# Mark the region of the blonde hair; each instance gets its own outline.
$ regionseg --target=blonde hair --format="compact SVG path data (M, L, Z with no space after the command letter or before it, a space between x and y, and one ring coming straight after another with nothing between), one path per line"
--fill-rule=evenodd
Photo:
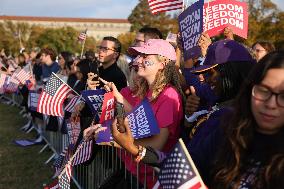
M157 58L160 62L164 62L165 65L163 69L159 70L156 75L155 78L152 89L152 95L150 99L151 102L156 100L165 87L169 85L172 85L182 97L183 102L185 102L185 96L182 89L183 81L184 83L183 77L180 73L174 62L170 60L165 57L158 55L157 54ZM143 78L142 77L138 77L136 82L134 83L136 84L134 88L134 94L142 99L143 98L145 97L147 92L149 88L147 81Z

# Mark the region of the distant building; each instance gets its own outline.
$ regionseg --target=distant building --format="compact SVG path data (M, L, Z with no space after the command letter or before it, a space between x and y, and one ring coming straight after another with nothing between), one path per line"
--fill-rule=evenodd
M81 32L86 30L84 29L88 29L87 36L91 36L98 40L102 39L105 36L112 36L116 37L120 34L125 33L129 31L131 26L129 22L125 19L106 19L84 18L77 18L55 17L43 17L21 16L7 16L3 15L5 16L0 16L0 22L9 21L16 23L25 23L36 26L41 26L47 28L56 28L70 26Z

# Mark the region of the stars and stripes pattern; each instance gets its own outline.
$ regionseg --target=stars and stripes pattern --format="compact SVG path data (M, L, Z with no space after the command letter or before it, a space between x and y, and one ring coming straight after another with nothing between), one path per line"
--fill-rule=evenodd
M53 166L55 169L55 173L53 177L57 177L62 171L69 160L71 158L72 154L72 150L70 146L66 146L60 154L58 158L54 161Z
M23 69L21 69L16 75L15 77L19 80L21 84L25 84L27 80L29 80L32 76L32 74L31 73L26 71Z
M156 14L160 12L164 12L173 10L182 9L183 7L183 0L148 0L149 5L150 9L153 14Z
M72 113L74 112L74 108L77 104L81 102L81 96L73 96L75 97L71 98L70 102L66 105L65 110L66 111Z
M59 188L62 189L70 189L70 183L72 171L72 167L71 164L67 163L69 164L66 164L64 172L59 178Z
M186 155L187 151L186 147L183 145L182 147L183 141L181 145L181 138L180 140L176 145L174 149L171 153L165 160L158 177L158 179L163 189L197 189L206 188L196 168L192 160Z
M18 90L19 82L14 76L13 74L12 76L7 79L6 78L6 83L4 87L5 88L5 92L8 93L13 93L17 91Z
M37 111L40 113L48 115L57 116L64 116L63 107L63 103L65 99L71 90L71 89L67 84L62 81L53 73L52 74L40 96L38 103Z
M87 30L85 30L85 31L80 33L78 37L78 41L82 41L81 42L86 40L87 36Z
M72 161L72 166L74 166L85 162L89 160L92 154L92 149L93 141L91 140L92 141L87 141L89 142L84 141L79 145L77 150L79 151L75 153L75 156L73 160Z

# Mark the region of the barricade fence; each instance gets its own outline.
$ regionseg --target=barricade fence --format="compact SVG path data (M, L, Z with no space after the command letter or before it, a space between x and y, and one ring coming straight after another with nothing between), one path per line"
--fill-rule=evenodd
M131 176L129 171L127 171L125 164L120 157L124 154L126 157L127 153L125 150L120 149L110 146L96 145L91 162L84 163L73 167L72 172L72 180L78 189L96 189L101 187L104 183L108 182L108 179L119 170L124 172L124 179L130 178L130 189L139 189L139 177L140 169L144 169L145 174L144 177L143 188L146 188L147 179L146 172L146 165L140 166L136 162L136 169L137 167L136 176ZM51 149L53 153L45 163L45 165L53 161L62 151L69 143L68 135L60 132L60 128L58 131L46 131L45 127L46 127L48 120L44 115L44 120L36 120L33 126L37 133L44 139L46 143L43 147L39 152L40 153L47 148ZM21 95L15 94L5 94L0 97L7 100L8 104L22 108L21 112L25 109L20 106L22 99ZM155 177L155 170L152 174L153 181ZM134 161L133 157L131 161Z

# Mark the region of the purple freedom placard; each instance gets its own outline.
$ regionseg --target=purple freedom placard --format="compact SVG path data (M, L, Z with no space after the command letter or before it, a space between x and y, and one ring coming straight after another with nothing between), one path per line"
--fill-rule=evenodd
M129 121L129 125L134 139L136 139L148 137L154 135L159 134L160 130L157 123L155 116L153 112L150 104L148 100L144 99L138 106L133 109L133 111L128 114L127 117ZM101 132L98 134L97 143L105 142L109 142L113 140L111 135L110 128L112 121L113 120L110 120L103 123L102 126L107 128L106 130Z
M185 10L178 16L179 27L180 33L181 33L184 56L184 60L187 60L191 58L198 57L201 53L201 51L198 45L198 41L201 34L203 30L203 8L204 0L199 0L190 6Z
M101 111L102 103L104 98L104 94L107 92L103 89L99 89L95 90L85 90L81 92L82 96L87 104L91 109L94 116L97 113L99 113L100 115Z

